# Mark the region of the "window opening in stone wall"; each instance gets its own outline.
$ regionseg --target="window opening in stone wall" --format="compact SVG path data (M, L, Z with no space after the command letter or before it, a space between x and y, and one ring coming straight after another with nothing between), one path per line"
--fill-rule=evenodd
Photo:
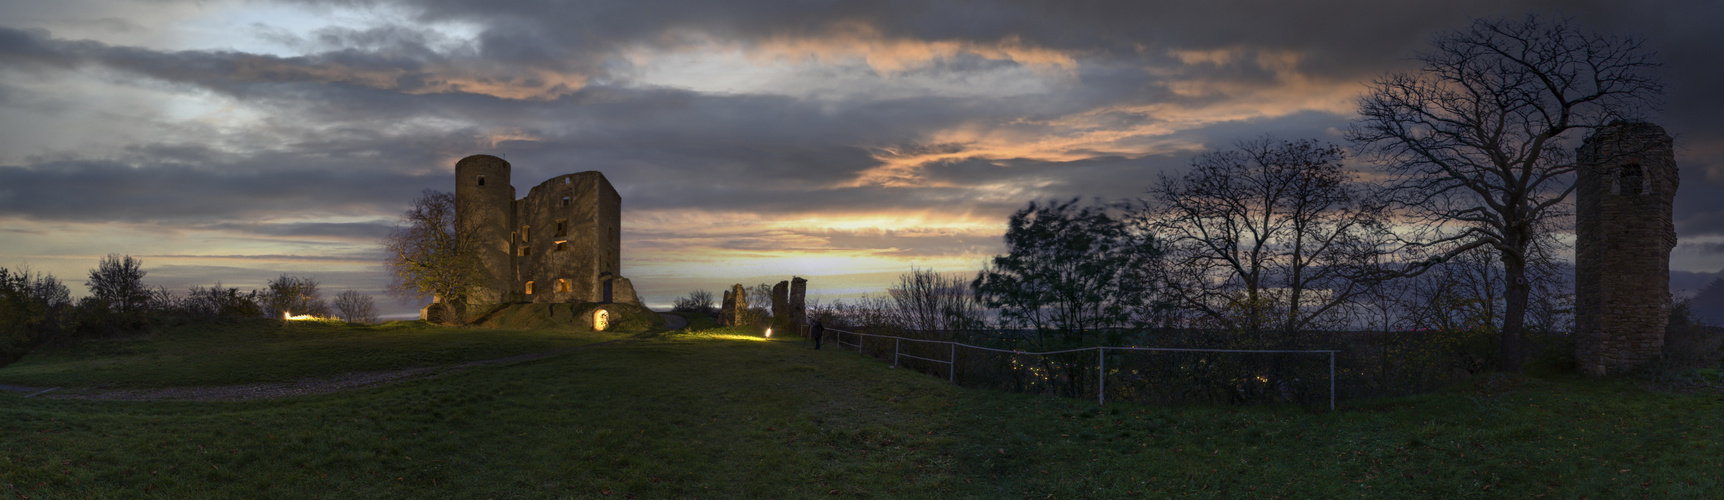
M567 230L567 220L557 220L555 224L556 224L556 229L555 236L560 237L566 236Z
M529 237L530 233L529 230L529 226L523 225L520 231L520 239L523 243L529 241Z
M555 251L560 252L568 250L567 240L560 240L555 242Z
M483 176L478 176L477 179L477 185L480 186L484 186L485 184L485 177Z
M561 207L567 207L571 205L571 197L567 196L561 197Z
M531 247L525 246L527 245L523 245L518 248L518 256L527 256L530 254L529 249Z
M1618 190L1617 194L1641 194L1645 191L1644 187L1645 181L1644 171L1639 164L1625 164L1620 167L1618 174Z
M570 287L568 279L559 279L556 284L556 291L565 293L570 291Z
M525 284L524 294L530 295L534 293L534 281L527 281Z

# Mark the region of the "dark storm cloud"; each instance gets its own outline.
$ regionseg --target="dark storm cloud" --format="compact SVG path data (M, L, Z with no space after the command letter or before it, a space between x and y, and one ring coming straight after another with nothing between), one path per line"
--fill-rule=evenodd
M0 166L0 215L22 216L39 220L153 222L175 221L184 222L278 217L284 214L363 215L393 214L424 187L446 183L441 176L433 179L378 170L322 167L265 169L207 168L174 164L141 166L99 161L55 161L28 166Z
M1517 16L1529 11L1566 14L1601 30L1646 36L1665 58L1670 104L1656 119L1692 146L1724 142L1724 99L1710 84L1724 78L1714 27L1721 5L1530 2L967 2L599 2L447 1L401 3L421 21L476 23L478 37L460 41L421 27L324 28L304 35L260 31L263 37L306 52L297 58L226 51L165 51L55 38L45 31L0 27L0 73L100 67L234 98L271 116L246 132L266 146L240 151L180 142L135 143L119 159L49 158L0 168L0 214L55 220L186 220L258 235L361 238L385 229L379 224L278 225L233 221L287 212L393 214L424 187L449 189L448 159L481 152L499 154L515 165L514 184L521 194L545 178L573 171L600 170L616 185L630 209L694 209L766 213L865 212L931 208L1003 216L1032 198L1135 197L1159 174L1187 165L1189 153L1128 157L1099 148L1067 151L1087 158L1069 161L965 155L971 144L924 142L936 132L975 123L1035 136L1061 132L1052 120L1113 105L1168 103L1199 107L1305 80L1316 87L1362 83L1389 70L1403 69L1434 33L1463 26L1469 17ZM883 97L865 92L837 97L705 93L630 85L639 73L617 54L627 47L684 48L701 43L690 32L760 48L795 37L814 41L858 30L865 37L1019 45L1063 51L1079 60L1070 84L1048 94ZM1250 117L1178 130L1166 136L1215 149L1266 133L1282 139L1317 137L1346 123L1345 110L1293 110L1283 117ZM1677 203L1678 227L1684 237L1724 232L1724 196L1688 195L1724 189L1691 174ZM922 186L846 186L855 176L879 166L888 154L956 154L921 166ZM898 82L944 72L993 70L1018 64L963 54L895 75ZM1166 119L1138 109L1098 113L1086 127L1116 129L1162 124ZM1723 147L1704 147L1684 159L1684 172L1724 167ZM584 84L546 80L540 70L586 79ZM844 78L881 79L849 68L829 70ZM1017 192L978 190L988 184L1031 186ZM0 103L20 99L21 92L0 84ZM417 129L408 126L424 119L458 123Z
M296 237L370 241L377 241L390 234L394 227L393 223L383 222L320 223L236 223L221 223L199 226L200 229L231 231L264 236ZM396 203L387 203L392 206Z

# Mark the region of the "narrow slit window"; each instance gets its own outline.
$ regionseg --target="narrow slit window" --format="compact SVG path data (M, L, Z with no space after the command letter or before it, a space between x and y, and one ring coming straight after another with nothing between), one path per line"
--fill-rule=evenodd
M556 232L555 236L562 237L567 235L567 220L556 220Z
M523 243L529 241L529 237L530 233L529 230L529 226L521 226L520 235L520 239Z
M1639 164L1624 164L1620 169L1618 175L1618 194L1633 195L1641 194L1645 192L1645 177L1643 169Z
M477 179L477 185L480 186L484 186L485 184L485 177L483 176L478 176Z
M556 291L565 293L570 291L570 287L568 279L559 279L556 284Z
M531 296L534 292L534 281L526 281L525 286L524 293Z
M567 207L571 205L571 196L565 196L561 198L561 207Z
M561 252L568 250L568 245L566 240L555 241L555 251Z

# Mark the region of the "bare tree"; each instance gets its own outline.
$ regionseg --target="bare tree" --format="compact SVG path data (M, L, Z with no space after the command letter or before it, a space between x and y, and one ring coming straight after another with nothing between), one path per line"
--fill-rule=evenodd
M1370 289L1370 273L1384 229L1379 211L1363 200L1367 193L1342 166L1344 151L1337 146L1310 141L1285 142L1265 138L1239 143L1236 149L1202 154L1193 160L1190 171L1181 179L1163 175L1151 191L1155 201L1142 203L1134 217L1155 229L1166 241L1178 285L1171 289L1185 308L1193 309L1224 327L1240 331L1257 341L1266 330L1279 331L1281 340L1291 342L1298 332L1331 320L1344 320L1343 310Z
M370 295L353 290L346 290L337 295L334 302L334 306L340 318L344 321L351 323L375 323L378 319L378 315L374 300Z
M931 269L912 269L909 273L901 274L897 285L887 288L888 295L896 305L895 309L902 325L906 328L945 340L953 340L953 332L978 328L982 317L981 305L975 298L968 286L968 281L960 277L941 274Z
M1523 357L1521 336L1530 287L1525 274L1532 255L1548 246L1573 185L1570 176L1577 170L1569 151L1586 132L1652 107L1663 86L1647 72L1656 65L1640 39L1603 35L1576 27L1565 19L1549 20L1530 14L1521 20L1475 20L1470 27L1438 36L1431 50L1415 57L1424 66L1417 72L1389 74L1376 80L1360 102L1361 119L1350 128L1347 136L1395 177L1388 192L1405 225L1422 229L1407 236L1412 263L1398 274L1409 275L1474 248L1490 247L1500 255L1506 274L1506 298L1500 347L1501 369L1519 372Z
M433 321L458 322L465 313L462 308L468 293L480 278L480 269L476 257L476 244L456 231L455 204L454 194L427 189L403 215L394 230L383 242L387 256L384 263L391 277L388 292L404 302L422 302L433 296L439 299Z

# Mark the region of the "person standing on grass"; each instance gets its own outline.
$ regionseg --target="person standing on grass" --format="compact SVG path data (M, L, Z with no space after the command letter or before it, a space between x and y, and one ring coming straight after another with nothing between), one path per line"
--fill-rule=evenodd
M817 319L812 321L812 325L810 327L810 336L812 337L814 344L814 350L820 350L821 342L825 329L822 323Z

